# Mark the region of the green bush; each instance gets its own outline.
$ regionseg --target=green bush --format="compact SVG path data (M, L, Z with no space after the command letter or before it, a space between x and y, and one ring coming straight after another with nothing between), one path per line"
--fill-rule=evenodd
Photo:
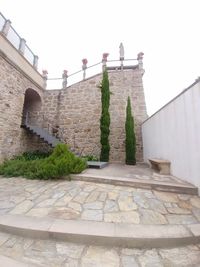
M110 97L109 82L107 70L103 72L103 77L102 82L100 87L101 89L101 101L102 107L100 123L101 137L100 136L101 145L101 149L100 160L103 161L108 162L109 160L109 155L110 149L109 140L110 128L109 130L110 124L110 116L109 111L110 101Z
M34 151L25 152L21 155L13 157L15 158L13 159L20 160L33 160L45 158L49 156L51 156L49 155L53 152L51 151L47 152L43 152L38 150Z
M31 160L31 159L24 157L19 157L19 158L7 161L4 164L0 165L0 174L8 177L17 176L21 176L26 177L32 179L47 179L58 178L62 177L71 173L79 173L83 171L86 167L86 162L80 158L76 157L68 148L65 144L58 144L54 149L52 153L49 157L38 159Z
M97 156L93 155L86 155L81 158L87 161L99 161L99 158Z
M126 158L126 164L131 165L135 165L136 163L136 155L135 157L136 151L136 139L134 129L134 120L132 115L131 106L130 97L128 97L126 111L126 120L125 124L126 138L125 142Z

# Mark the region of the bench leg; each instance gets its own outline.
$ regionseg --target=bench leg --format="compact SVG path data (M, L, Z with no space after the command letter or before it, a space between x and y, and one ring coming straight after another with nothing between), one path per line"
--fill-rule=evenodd
M169 165L164 164L160 164L159 166L160 172L160 174L167 175L169 175L170 174L170 170Z

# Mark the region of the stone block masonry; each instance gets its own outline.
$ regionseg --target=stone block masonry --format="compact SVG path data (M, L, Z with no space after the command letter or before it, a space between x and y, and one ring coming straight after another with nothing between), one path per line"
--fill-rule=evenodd
M42 88L39 87L14 64L2 53L0 53L0 162L15 155L23 152L29 150L33 150L41 148L41 142L39 142L38 138L33 138L32 136L28 135L26 131L20 127L22 122L22 117L24 102L25 93L28 88L31 88L39 94L42 99L43 92Z
M48 90L44 92L43 107L42 112L55 127L57 125L64 130L64 139L67 144L77 152L86 155L91 154L99 156L100 152L100 127L101 105L101 94L99 86L102 80L102 73L89 79L82 81L62 90ZM110 162L125 162L125 122L127 98L130 96L135 122L135 127L137 143L137 161L142 161L143 159L142 151L141 128L141 123L147 118L145 101L144 96L142 80L142 70L136 67L135 69L109 71L109 76L111 96L110 101L110 114L111 118L110 133L110 144L111 148L110 153Z
M9 42L1 33L0 35L0 136L0 162L17 154L27 151L40 149L47 150L48 146L37 137L29 133L21 127L22 119L28 112L32 114L32 124L34 119L37 125L45 128L49 125L63 129L63 140L78 153L85 155L100 155L100 127L101 105L101 94L99 86L102 80L102 73L61 90L44 90L44 79L22 55ZM110 162L125 162L125 122L127 98L130 96L135 123L135 127L137 144L137 153L136 157L137 161L143 161L141 130L141 123L147 118L142 79L143 71L140 57L138 61L139 64L123 70L109 70L110 91L112 92L110 99L110 114L111 118L110 133Z

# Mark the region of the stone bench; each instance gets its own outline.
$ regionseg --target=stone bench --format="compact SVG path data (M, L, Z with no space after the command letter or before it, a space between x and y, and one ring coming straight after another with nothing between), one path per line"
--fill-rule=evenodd
M170 163L171 165L170 161L166 160L158 159L149 159L149 161L151 164L152 169L158 170L160 174L169 175L170 173Z

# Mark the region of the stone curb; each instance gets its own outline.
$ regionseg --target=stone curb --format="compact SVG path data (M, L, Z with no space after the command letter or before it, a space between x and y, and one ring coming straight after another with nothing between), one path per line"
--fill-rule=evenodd
M91 245L112 246L142 248L165 248L176 247L186 245L196 244L200 242L200 224L186 225L136 225L121 223L109 223L89 221L65 220L46 218L40 218L18 215L2 215L0 218L0 231L31 238L46 239L54 239L64 241L87 244Z
M138 188L154 190L161 191L176 193L183 194L198 195L198 188L192 185L188 184L189 185L177 183L162 182L156 181L149 181L140 179L140 180L132 178L118 177L106 176L86 175L82 174L78 174L76 175L70 175L70 176L72 180L90 182L109 184L113 185L126 186L136 187Z
M23 263L10 258L2 255L0 255L0 266L3 267L35 267L37 266L29 263Z

